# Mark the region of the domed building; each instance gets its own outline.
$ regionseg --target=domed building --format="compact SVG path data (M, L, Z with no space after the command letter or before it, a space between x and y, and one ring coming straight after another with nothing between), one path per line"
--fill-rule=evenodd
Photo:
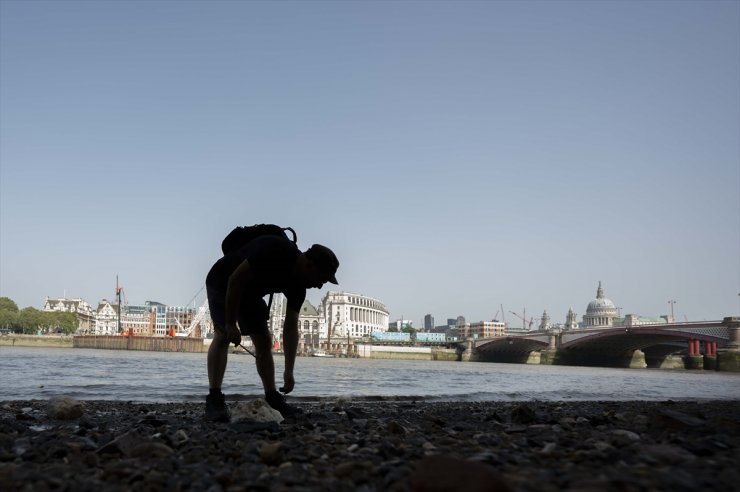
M596 298L589 303L587 307L586 313L583 317L583 328L602 326L612 326L615 318L618 317L617 309L612 301L604 296L604 293L601 285L601 281L599 281Z

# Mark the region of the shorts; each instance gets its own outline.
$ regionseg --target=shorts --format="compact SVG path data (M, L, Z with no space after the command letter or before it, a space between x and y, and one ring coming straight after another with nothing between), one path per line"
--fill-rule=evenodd
M256 334L269 334L269 330L267 322L269 314L267 305L263 299L252 296L246 295L241 298L237 320L241 334L245 336ZM212 288L207 285L207 292L210 314L214 324L214 328L223 333L225 329L225 294Z

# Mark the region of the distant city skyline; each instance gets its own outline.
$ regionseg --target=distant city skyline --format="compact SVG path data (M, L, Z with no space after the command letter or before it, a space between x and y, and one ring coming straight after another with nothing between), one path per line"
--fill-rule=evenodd
M546 309L554 322L562 322L570 306L581 318L599 283L622 312L653 316L674 312L675 319L710 320L740 314L740 3L723 1L333 2L209 2L42 1L0 3L0 295L38 309L47 297L79 297L94 303L113 296L117 274L131 304L149 300L185 306L201 289L224 236L236 225L274 223L295 228L302 251L317 242L331 247L339 256L338 288L384 300L392 319L410 319L419 327L427 313L440 320L463 315L470 321L491 320L500 308L537 317ZM314 304L328 289L307 294Z
M554 324L563 324L566 320L568 311L572 309L578 320L582 319L587 310L587 305L598 297L594 295L591 299L583 302L583 308L579 311L576 306L569 306L561 318L557 312L551 312L547 309L537 312L532 312L528 309L510 310L500 305L493 316L487 319L474 319L463 313L456 314L454 318L446 317L435 318L431 313L426 313L420 321L400 315L389 313L389 319L392 324L398 321L410 321L416 329L426 328L425 323L428 316L434 327L443 325L433 323L435 319L455 319L461 316L468 322L491 321L505 321L510 326L529 326L529 321L533 322L532 326L536 328L542 318L545 311ZM673 309L677 302L669 299L667 312L656 313L644 313L629 311L621 312L625 309L620 306L615 306L618 316L622 317L630 314L651 317L669 316L679 322L684 321L704 321L690 319L685 315L680 319L675 316ZM204 291L198 293L189 304L162 304L171 306L188 307L198 308L206 303ZM113 296L109 298L103 297L96 300L81 298L93 307L103 301L117 303L117 299ZM148 303L161 303L155 299L147 299L141 302L129 302L127 296L123 293L122 302L132 305L144 305ZM65 294L61 296L48 296L43 299L75 299ZM314 301L307 296L307 300L314 306L320 305L320 301ZM342 292L342 289L330 289L336 292ZM718 316L716 320L721 320L725 316ZM614 302L608 296L604 295L609 301ZM19 306L20 309L30 306Z

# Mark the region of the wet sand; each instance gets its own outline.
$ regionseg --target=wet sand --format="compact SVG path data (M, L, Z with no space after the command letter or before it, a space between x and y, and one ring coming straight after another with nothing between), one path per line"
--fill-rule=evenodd
M140 404L104 401L83 401L70 415L55 414L46 400L0 402L0 490L139 491L223 490L438 491L518 490L523 491L736 490L740 481L740 401L592 402L442 402L330 400L297 404L305 413L279 424L246 422L219 424L202 421L203 403Z

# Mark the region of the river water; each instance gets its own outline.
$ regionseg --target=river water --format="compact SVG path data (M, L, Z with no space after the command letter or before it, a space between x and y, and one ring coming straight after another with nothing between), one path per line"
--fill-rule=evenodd
M307 399L347 397L358 399L395 399L491 401L538 400L560 401L591 400L740 399L740 374L705 371L598 368L510 364L298 357L296 364L296 388L291 395L296 399ZM0 354L0 400L46 399L57 395L67 395L84 400L115 400L143 402L201 401L207 392L206 354L58 348L2 347ZM252 356L245 354L230 354L223 389L229 399L252 398L263 394ZM275 358L279 387L284 361L281 356Z

